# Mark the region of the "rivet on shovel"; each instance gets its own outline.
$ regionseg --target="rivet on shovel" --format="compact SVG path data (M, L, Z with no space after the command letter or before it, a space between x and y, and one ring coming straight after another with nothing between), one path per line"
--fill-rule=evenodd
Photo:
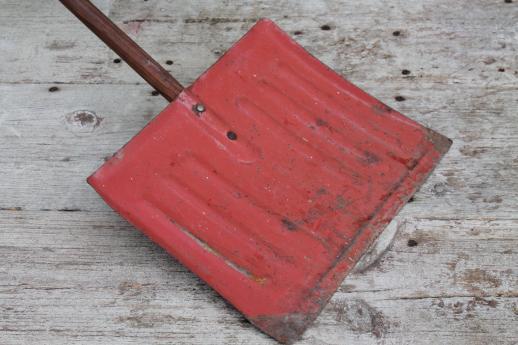
M197 103L193 108L193 109L197 114L198 116L206 110L205 106L201 103Z

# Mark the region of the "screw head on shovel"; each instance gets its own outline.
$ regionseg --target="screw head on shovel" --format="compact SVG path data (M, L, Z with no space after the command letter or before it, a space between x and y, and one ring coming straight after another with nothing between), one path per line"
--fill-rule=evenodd
M202 103L198 103L196 104L195 104L193 108L196 113L199 114L203 113L205 111L205 107Z

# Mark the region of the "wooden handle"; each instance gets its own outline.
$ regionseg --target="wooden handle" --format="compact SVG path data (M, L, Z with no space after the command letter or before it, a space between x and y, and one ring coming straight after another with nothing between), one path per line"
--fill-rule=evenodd
M88 0L60 0L62 4L66 7L92 31L126 62L156 90L165 98L169 101L173 101L180 93L184 87L174 78L157 62L139 46L125 33L119 28L106 16Z

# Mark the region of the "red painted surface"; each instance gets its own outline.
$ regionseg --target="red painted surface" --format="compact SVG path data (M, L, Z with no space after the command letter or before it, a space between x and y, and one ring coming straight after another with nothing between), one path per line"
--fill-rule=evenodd
M209 284L257 326L280 341L291 342L299 337L316 316L363 253L428 175L450 144L449 140L394 111L343 79L306 52L270 21L262 20L218 61L112 158L88 179L108 204ZM192 110L196 103L204 104L207 111L198 114ZM237 134L235 140L228 139L229 130Z

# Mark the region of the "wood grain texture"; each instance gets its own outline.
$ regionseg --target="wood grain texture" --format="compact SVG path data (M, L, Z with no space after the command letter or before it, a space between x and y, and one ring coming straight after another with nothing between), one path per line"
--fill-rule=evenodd
M173 101L183 91L183 86L166 70L158 63L121 29L116 25L101 11L89 0L60 0L60 2L109 47L113 52L117 54L138 74L152 87L164 97L169 102ZM121 63L120 59L114 59L114 63Z
M186 86L195 79L260 17L270 17L308 50L357 85L412 118L452 138L455 143L432 176L393 222L396 232L377 247L365 265L349 276L299 344L517 344L518 340L518 43L518 2L476 0L391 1L248 1L180 0L120 1L103 0L94 2L159 62L174 61L166 67ZM153 117L167 104L124 64L113 63L115 56L56 1L0 0L0 246L0 344L275 344L246 321L207 286L110 210L83 180Z

